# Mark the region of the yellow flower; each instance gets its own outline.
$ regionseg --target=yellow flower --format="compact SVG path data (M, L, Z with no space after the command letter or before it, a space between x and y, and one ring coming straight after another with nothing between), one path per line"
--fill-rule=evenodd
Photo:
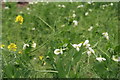
M16 18L15 22L19 22L21 25L23 22L23 17L20 15L19 14Z
M39 56L39 59L42 60L43 60L43 56Z
M17 47L16 44L12 43L9 45L8 44L8 49L11 51L16 51Z
M6 46L2 44L0 46L1 50L2 49Z
M22 54L22 51L17 52L20 54Z

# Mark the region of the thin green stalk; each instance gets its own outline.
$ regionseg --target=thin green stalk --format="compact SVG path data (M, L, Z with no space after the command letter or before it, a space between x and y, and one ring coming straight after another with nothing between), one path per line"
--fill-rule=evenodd
M53 26L51 26L44 20L40 17L36 16L44 23L55 32L55 30L51 27Z

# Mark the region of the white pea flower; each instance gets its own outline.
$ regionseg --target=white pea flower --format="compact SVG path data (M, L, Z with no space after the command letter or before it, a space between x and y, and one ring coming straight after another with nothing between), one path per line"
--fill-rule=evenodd
M24 44L23 47L23 49L27 49L25 48L29 47L29 44Z
M89 31L91 31L93 29L92 25L88 30Z
M6 9L6 10L10 8L8 7L3 8Z
M78 25L78 21L77 20L73 20L74 25L77 26Z
M60 3L58 6L59 7L61 7Z
M33 45L32 43L31 47L36 48L36 44L33 40Z
M89 40L85 40L85 43L84 41L83 46L87 46L85 45L89 44Z
M85 5L81 5L77 6L77 8L85 7L83 6Z
M29 2L29 4L33 4L33 2Z
M76 16L76 14L74 14L71 16L75 18Z
M21 14L24 12L20 11L20 15Z
M92 12L92 9L89 9L90 12Z
M33 58L35 60L38 58L35 58L37 57Z
M88 48L91 53L95 53L95 51L90 47Z
M29 6L28 8L25 9L30 10Z
M113 6L113 3L110 3L111 6Z
M61 27L65 27L64 23L62 26L61 24Z
M35 30L35 28L32 28L32 30Z
M88 48L89 50L88 49L87 53L89 57L93 52L94 55L95 51L90 47Z
M78 51L80 51L80 47L82 46L82 43L78 43L80 44L72 44L73 47Z
M109 37L107 32L105 32L101 34L107 39L108 41L109 39Z
M113 60L117 62L119 62L120 61L120 57L116 58L113 54L112 59Z
M96 60L100 61L98 62L106 61L106 59L102 57L97 57Z
M88 4L92 4L93 3L89 1Z
M86 12L85 15L86 16L90 13Z
M91 51L88 50L87 53L89 57L91 55Z
M63 8L67 7L65 5L61 5L62 9Z
M58 55L59 54L63 54L63 50L61 49L55 49L54 52L54 54Z

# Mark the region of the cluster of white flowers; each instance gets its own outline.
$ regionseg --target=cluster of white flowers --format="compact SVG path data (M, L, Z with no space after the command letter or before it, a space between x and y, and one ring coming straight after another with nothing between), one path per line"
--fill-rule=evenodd
M107 39L108 41L109 39L109 37L108 32L105 32L101 34Z
M89 43L89 40L85 40L84 44L83 42L83 47L84 45L87 50L88 48L87 53L89 57L93 52L94 55L95 52L92 48Z
M59 3L58 7L65 8L67 6L64 5L60 5Z
M31 47L30 46L29 44L25 44L24 42L23 49L24 51L27 47ZM33 42L31 46L32 48L36 48L36 44L37 45L33 40Z

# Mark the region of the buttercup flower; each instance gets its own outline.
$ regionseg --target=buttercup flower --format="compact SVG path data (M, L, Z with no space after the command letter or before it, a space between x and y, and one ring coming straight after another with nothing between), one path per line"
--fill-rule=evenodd
M23 17L20 15L19 14L16 18L15 22L19 22L21 25L23 22Z
M2 44L0 45L0 49L2 49L6 46L3 44Z
M22 51L17 52L20 54L22 54Z
M109 37L107 32L105 32L101 34L107 39L108 41L109 39Z
M78 51L79 51L81 46L82 46L82 43L78 43L80 44L73 44L72 46Z
M98 60L100 62L107 60L106 59L102 57L97 57L96 60Z
M42 60L43 60L43 56L39 56L39 59Z
M9 45L8 44L8 49L11 51L16 51L17 47L16 44L12 43Z
M55 49L54 52L54 54L58 55L59 54L63 54L63 50L61 49Z

